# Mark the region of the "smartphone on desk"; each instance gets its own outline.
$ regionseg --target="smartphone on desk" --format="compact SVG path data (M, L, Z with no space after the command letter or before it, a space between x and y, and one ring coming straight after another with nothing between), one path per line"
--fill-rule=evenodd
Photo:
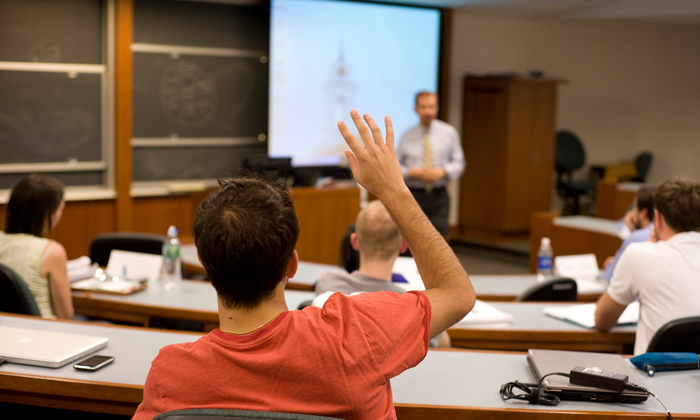
M114 361L115 359L113 356L95 355L76 363L73 367L78 370L94 371L99 369Z

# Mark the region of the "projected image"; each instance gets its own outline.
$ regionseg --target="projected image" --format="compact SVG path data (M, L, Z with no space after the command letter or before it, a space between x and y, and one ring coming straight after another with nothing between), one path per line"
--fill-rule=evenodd
M269 155L278 157L292 156L294 166L344 165L346 145L336 126L339 120L350 122L349 113L352 108L369 113L378 121L389 114L392 118L397 139L405 131L419 122L413 110L415 94L422 90L436 91L439 47L439 14L437 10L395 6L319 0L274 0L272 4L271 23L270 101L269 122Z

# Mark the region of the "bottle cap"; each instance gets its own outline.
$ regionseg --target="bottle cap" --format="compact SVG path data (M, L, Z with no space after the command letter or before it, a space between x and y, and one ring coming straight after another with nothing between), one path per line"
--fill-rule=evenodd
M172 237L174 237L178 235L178 230L174 225L170 225L167 232L167 236Z
M541 240L541 245L549 246L551 244L550 240L551 239L547 237L543 237Z

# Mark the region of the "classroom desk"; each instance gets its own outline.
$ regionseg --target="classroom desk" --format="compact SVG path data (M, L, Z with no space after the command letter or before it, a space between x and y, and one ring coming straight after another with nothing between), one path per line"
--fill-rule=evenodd
M72 299L76 313L92 317L110 320L140 324L147 328L150 324L152 317L158 317L201 322L203 326L203 331L209 331L218 327L219 323L216 291L209 282L183 280L179 288L171 290L167 290L159 283L151 285L145 290L124 296L100 293L72 292ZM296 309L300 303L314 297L313 291L285 290L285 298L290 309Z
M622 239L618 236L619 228L613 220L583 216L568 216L560 217L559 212L537 212L532 214L530 245L530 272L535 274L537 254L542 237L549 237L555 256L586 254L591 253L595 255L600 268L607 257L613 256L622 243Z
M654 398L640 404L601 404L564 401L557 407L535 406L519 401L503 401L498 392L501 384L514 380L533 381L524 354L512 354L466 351L429 351L424 360L417 366L391 380L394 403L399 420L488 418L521 420L540 419L550 420L575 419L592 416L598 419L647 419L651 416L662 419L664 415L663 409ZM132 415L142 398L143 387L150 363L162 346L174 343L194 341L198 338L198 334L180 334L135 328L107 326L84 323L41 320L33 317L0 315L0 325L107 336L110 340L108 347L99 352L115 356L115 362L97 372L82 372L74 370L70 365L57 369L8 364L0 366L0 401L49 407L77 409L93 412ZM676 372L664 372L652 378L641 375L633 379L658 395L670 409L676 419L700 417L700 401L697 397L697 387L700 382L700 370Z
M514 302L492 302L491 305L513 317L512 322L503 324L488 324L456 325L447 330L454 347L473 349L494 350L525 351L532 348L560 350L608 352L621 354L626 350L631 352L635 339L636 326L619 326L605 333L583 327L545 315L543 311L543 307L560 305L567 306L573 303L536 303Z
M536 275L470 275L471 281L477 294L477 298L484 301L512 301L529 287L537 283ZM286 289L299 290L312 290L318 275L327 270L337 268L336 266L300 261L298 271L294 278L289 281ZM198 267L201 271L203 268L197 259L195 245L184 245L181 250L184 263L189 267ZM598 290L579 294L578 301L595 302L605 289Z

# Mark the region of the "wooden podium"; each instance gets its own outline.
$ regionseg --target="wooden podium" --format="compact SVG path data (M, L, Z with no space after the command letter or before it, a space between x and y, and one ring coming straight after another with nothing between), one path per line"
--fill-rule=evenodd
M460 205L460 229L489 231L501 234L523 233L529 231L532 212L550 210L554 165L556 96L557 92L556 81L549 80L467 76L464 85L464 104L462 144L468 165L461 182Z

